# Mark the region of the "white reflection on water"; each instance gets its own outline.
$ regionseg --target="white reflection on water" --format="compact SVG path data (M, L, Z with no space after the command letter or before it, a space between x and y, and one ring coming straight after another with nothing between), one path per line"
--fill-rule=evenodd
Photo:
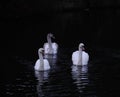
M71 69L72 67L72 71L71 74L72 72L72 77L74 81L73 83L76 84L77 87L79 92L83 92L83 90L88 83L89 79L88 81L88 66L87 65L83 66L78 66L72 65Z
M57 54L45 54L44 57L45 58L49 61L50 65L55 65L57 61Z
M50 58L55 59L57 58L57 54L44 54L45 59L46 58Z
M48 81L49 73L49 71L42 71L44 72L35 71L35 75L38 81L38 83L36 87L37 87L37 89L38 97L43 97L44 96L44 92L42 91L42 87L44 83Z

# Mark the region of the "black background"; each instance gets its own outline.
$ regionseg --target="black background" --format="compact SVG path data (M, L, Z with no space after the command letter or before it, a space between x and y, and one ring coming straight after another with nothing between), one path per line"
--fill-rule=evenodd
M58 44L60 48L64 48L77 49L80 42L84 43L86 48L89 53L91 58L96 61L94 58L98 55L92 48L97 47L98 50L99 46L101 48L105 48L116 49L116 51L120 49L119 41L120 41L119 35L120 29L120 0L30 0L13 0L9 1L3 0L5 1L0 1L0 23L1 43L2 41L1 46L2 49L0 54L2 55L3 60L1 60L1 66L4 66L4 68L1 67L2 70L4 70L3 75L4 79L3 82L8 81L11 77L7 75L9 74L13 76L17 76L17 72L23 70L23 69L20 63L19 65L17 61L14 56L18 56L27 57L25 59L29 60L29 58L33 60L31 61L34 63L38 57L37 52L38 48L42 47L43 45L46 41L46 37L47 33L52 32L56 38L52 41L54 41ZM101 60L99 62L103 63L98 66L96 71L93 68L93 72L100 71L105 77L101 78L106 80L106 84L110 90L111 89L111 85L114 85L111 81L116 82L115 83L114 89L118 91L119 89L118 85L119 81L113 81L115 74L118 78L119 69L118 60L110 59L111 55L111 51L108 55L104 56L100 56ZM104 52L101 51L101 55L104 55ZM102 59L108 62L101 62ZM113 64L115 66L115 70L113 67ZM71 53L69 57L70 59L71 55ZM106 56L107 58L106 60L105 60ZM109 91L108 95L109 93L112 91ZM112 74L113 78L111 76ZM109 82L110 84L107 83Z
M16 0L12 0L10 1L1 1L0 6L1 11L0 16L1 20L0 25L1 23L1 34L3 34L3 40L2 38L3 45L1 46L7 53L7 55L18 54L18 53L23 54L34 54L38 48L43 46L43 43L47 42L46 41L46 37L47 33L52 32L56 38L54 41L58 43L61 48L64 47L72 48L77 47L80 42L86 43L85 44L87 48L98 46L112 48L118 49L120 48L119 44L120 38L119 39L120 23L120 0L57 0L53 0L51 1L47 0L41 1L43 0L20 0L14 1Z

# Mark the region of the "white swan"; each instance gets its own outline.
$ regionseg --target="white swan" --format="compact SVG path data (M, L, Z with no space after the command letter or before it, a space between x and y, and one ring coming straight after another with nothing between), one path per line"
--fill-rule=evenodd
M50 68L50 67L49 63L47 59L43 59L43 55L42 54L44 49L42 48L41 47L38 51L39 58L36 62L34 68L35 70L40 71L49 70Z
M79 50L76 51L72 53L72 59L73 65L87 65L89 60L89 57L88 52L87 54L84 50L84 45L85 44L81 43L79 45Z
M47 41L49 42L45 43L44 44L43 49L44 47L44 53L47 54L57 54L58 48L58 44L54 42L51 41L51 38L55 38L52 33L48 33L47 37Z

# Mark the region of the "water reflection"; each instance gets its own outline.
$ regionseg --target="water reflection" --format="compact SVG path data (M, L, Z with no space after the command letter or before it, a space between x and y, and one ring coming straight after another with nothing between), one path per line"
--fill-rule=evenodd
M45 54L44 57L45 58L49 61L50 65L55 65L57 61L57 54Z
M88 77L88 66L87 65L83 66L79 66L73 65L72 64L72 68L71 66L72 70L71 74L72 72L72 77L74 81L73 83L76 84L79 92L83 92L83 90L88 83L89 82Z
M43 97L44 96L44 92L42 91L42 87L44 83L48 81L49 71L39 72L40 71L35 71L35 77L37 78L38 82L37 87L36 85L37 89L38 97Z
M46 58L50 58L55 59L57 58L57 54L44 54L45 59Z

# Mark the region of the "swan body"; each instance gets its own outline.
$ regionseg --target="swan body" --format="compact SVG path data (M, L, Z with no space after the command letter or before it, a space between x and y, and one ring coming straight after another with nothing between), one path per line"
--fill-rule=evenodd
M43 47L44 49L44 53L47 54L57 54L58 48L58 44L54 42L52 42L51 38L55 38L52 33L49 33L47 36L47 43L44 43Z
M49 70L50 68L50 66L48 60L44 59L43 62L44 60L44 65L43 69L41 68L40 67L41 63L40 65L40 59L38 59L35 64L34 69L38 71L40 71Z
M43 47L44 47L44 53L47 54L57 54L58 48L58 44L54 42L52 44L52 49L54 50L50 50L49 43L45 43Z
M84 44L82 42L79 46L79 50L76 51L72 53L72 59L73 65L87 65L89 60L89 56L87 52L83 51L84 47L83 49Z
M38 71L43 71L51 69L50 68L50 67L49 63L47 59L43 59L42 53L43 49L44 48L40 48L38 51L39 58L36 62L34 68L34 69Z

